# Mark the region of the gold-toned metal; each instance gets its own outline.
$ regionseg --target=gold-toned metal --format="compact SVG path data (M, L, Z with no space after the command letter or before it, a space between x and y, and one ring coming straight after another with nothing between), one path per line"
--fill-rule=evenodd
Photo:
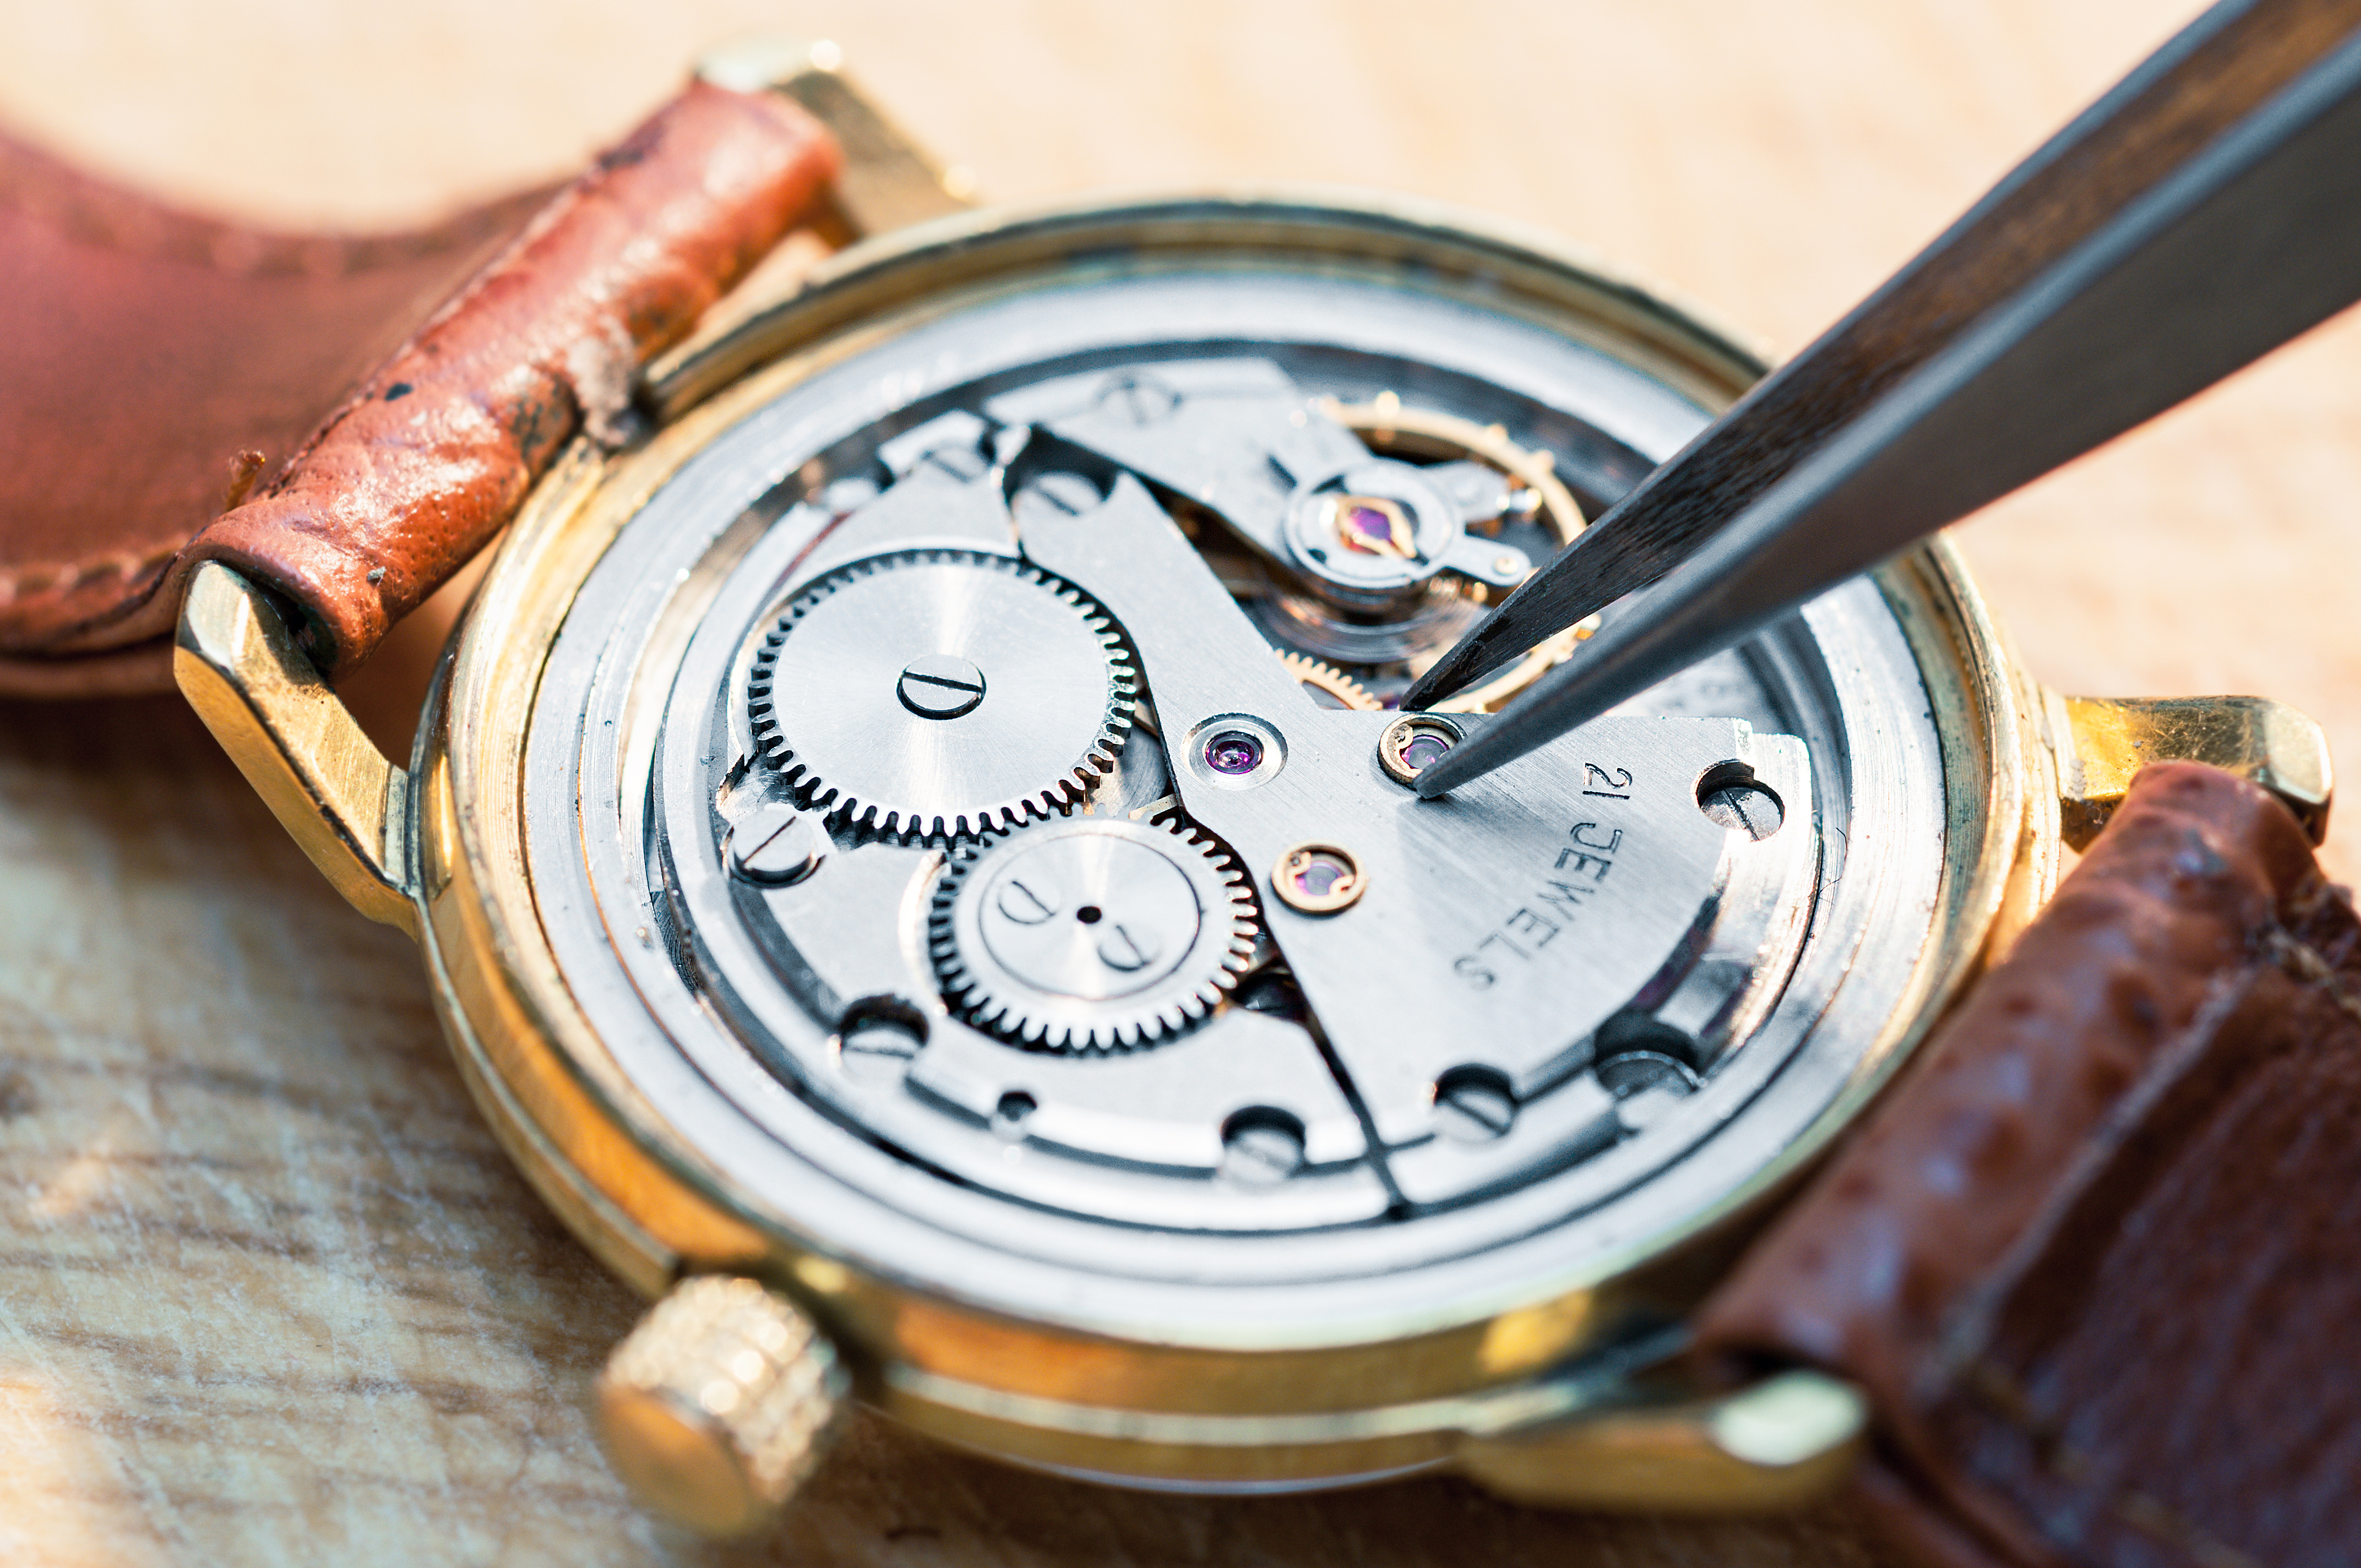
M1541 269L1488 247L1553 247L1543 236L1472 230L1464 214L1417 203L1285 192L1204 198L1175 209L1073 202L1027 214L978 214L919 244L895 236L826 269L810 293L755 318L650 389L665 423L647 444L610 457L579 444L527 501L468 615L422 726L418 853L438 1005L478 1101L529 1177L604 1261L652 1295L678 1272L731 1270L788 1287L823 1313L873 1398L914 1428L1040 1465L1168 1482L1301 1481L1448 1462L1464 1431L1505 1437L1521 1420L1488 1403L1480 1423L1466 1407L1470 1390L1510 1390L1695 1296L1875 1093L1973 971L2009 888L2046 894L2057 870L2054 788L2039 793L2026 695L1954 554L1938 541L1879 574L1936 702L1952 802L1943 888L1920 968L1851 1087L1805 1135L1721 1206L1624 1257L1465 1317L1340 1323L1328 1338L1265 1343L1167 1324L1151 1339L1119 1340L1052 1323L1009 1321L918 1293L804 1246L767 1218L766 1202L705 1165L692 1138L653 1115L616 1067L562 978L539 926L518 811L530 711L541 667L577 586L646 498L724 430L813 375L920 321L969 306L1045 269L1088 272L1246 264L1270 248L1308 252L1344 275L1389 273L1339 236L1336 212L1397 225L1416 264L1442 273L1481 271L1489 298L1640 366L1712 408L1728 404L1763 370L1761 361L1582 256ZM1566 1403L1519 1400L1533 1420L1563 1419ZM1020 226L1048 215L1047 236Z
M527 1179L601 1261L646 1296L659 1296L689 1262L707 1271L760 1272L771 1252L765 1231L741 1208L713 1201L711 1177L632 1089L581 1013L538 931L518 808L528 707L566 605L532 597L587 573L621 520L586 506L598 494L631 511L647 497L632 481L671 470L617 474L594 444L577 440L544 477L511 526L468 614L510 629L516 641L445 663L421 723L437 733L413 779L415 876L425 916L422 938L439 1014L471 1095ZM685 428L710 438L716 427L694 420ZM507 800L507 810L476 809L475 801ZM570 531L540 526L560 519L578 524Z
M1330 398L1320 400L1323 411L1382 452L1428 459L1472 459L1490 465L1533 491L1539 501L1538 515L1562 550L1587 526L1581 508L1555 471L1554 455L1546 450L1528 449L1510 440L1501 425L1481 425L1458 416L1403 405L1398 394L1383 391L1367 402L1349 405ZM1600 618L1593 615L1543 641L1504 672L1439 704L1430 711L1450 713L1494 712L1597 630ZM1422 673L1442 649L1413 664L1413 674Z
M850 1387L833 1347L808 1317L780 1295L748 1278L701 1275L675 1285L614 1351L596 1389L601 1434L615 1468L643 1503L675 1520L713 1535L745 1534L767 1522L811 1474L842 1427Z
M755 36L716 48L697 63L700 79L739 92L775 92L794 101L823 124L836 138L844 159L828 193L825 214L812 225L834 246L968 211L977 193L974 177L963 165L940 165L870 96L845 68L844 49L831 40ZM645 371L649 381L661 384L731 334L750 318L804 290L811 269L812 250L792 243L784 245L705 313L689 337L657 357Z
M1378 711L1383 705L1362 685L1341 669L1292 650L1280 650L1279 658L1301 686L1333 701L1340 708L1365 711Z
M2325 734L2315 721L2288 705L2260 697L2132 698L2077 697L2048 694L2051 727L2059 744L2063 837L2078 850L2096 837L2142 767L2154 761L2180 760L2205 762L2246 779L2272 793L2293 810L2315 845L2326 837L2333 790L2332 766Z
M527 730L542 667L578 586L647 497L726 428L806 378L903 329L1038 280L1251 266L1276 251L1347 279L1384 280L1404 265L1480 287L1486 302L1642 368L1709 409L1726 406L1763 370L1759 356L1554 239L1421 203L1273 190L1160 203L1088 201L959 217L969 182L935 166L848 81L832 45L727 49L704 72L725 86L786 92L833 128L850 157L836 194L844 229L873 234L934 218L813 269L755 277L646 375L659 429L648 442L612 456L578 443L536 489L510 532L429 704L415 780L375 751L295 647L268 600L221 566L200 568L184 610L175 669L190 700L313 861L363 912L422 934L438 1005L473 1094L526 1176L600 1258L649 1295L693 1274L624 1347L600 1393L617 1464L677 1515L711 1529L755 1521L808 1462L846 1396L846 1372L782 1289L825 1315L867 1396L917 1429L1040 1465L1166 1482L1301 1482L1448 1463L1513 1496L1595 1507L1755 1508L1801 1500L1839 1475L1859 1446L1865 1413L1856 1390L1800 1372L1723 1398L1638 1405L1615 1377L1568 1383L1552 1370L1686 1308L1874 1095L1982 963L2050 894L2065 841L2095 828L2137 762L2167 746L2236 762L2323 826L2330 775L2316 728L2277 705L2092 704L2042 694L2017 672L1950 547L1933 542L1875 575L1925 678L1945 755L1945 872L1922 960L1851 1084L1807 1131L1717 1209L1598 1265L1440 1316L1347 1322L1290 1340L1173 1322L1152 1332L1004 1320L818 1253L704 1159L693 1135L659 1119L610 1058L548 948L526 867L521 805ZM1533 491L1561 544L1584 523L1551 462L1489 428L1380 398L1328 411L1382 451L1490 462ZM1454 705L1492 707L1564 655L1571 637Z
M1465 739L1460 727L1446 718L1424 712L1400 717L1381 732L1378 745L1378 757L1382 770L1397 783L1411 786L1425 764L1411 757L1409 748L1422 736L1441 744L1437 758Z
M1089 197L998 206L878 236L813 269L795 297L777 301L718 342L700 337L653 362L646 370L642 402L664 423L735 382L788 346L909 312L923 319L950 301L1058 265L1077 280L1128 269L1119 258L1135 251L1166 268L1232 265L1247 236L1238 214L1259 209L1251 244L1288 251L1302 263L1333 263L1341 277L1390 275L1336 220L1360 216L1435 235L1464 252L1444 263L1455 274L1480 268L1506 309L1612 353L1704 406L1726 406L1732 382L1750 386L1768 362L1728 332L1704 328L1694 306L1673 309L1647 286L1545 231L1485 219L1448 204L1320 187L1241 186L1170 203L1132 203ZM1555 257L1558 265L1536 266L1534 254ZM1570 287L1565 266L1585 276Z
M1545 1492L1520 1470L1606 1466L1605 1449L1636 1456L1618 1500L1693 1508L1796 1496L1841 1464L1848 1438L1806 1442L1794 1405L1792 1382L1697 1405L1633 1408L1625 1390L1549 1382L1550 1370L1691 1303L1886 1080L2007 931L2048 896L2059 867L2058 723L2010 661L1954 554L1937 541L1876 574L1926 681L1945 754L1945 872L1921 964L1849 1088L1801 1137L1718 1208L1616 1258L1447 1315L1350 1322L1286 1340L1161 1321L1154 1333L999 1318L814 1251L765 1202L706 1163L693 1135L657 1118L608 1054L549 950L527 872L521 811L527 730L542 667L577 588L616 534L688 459L755 408L884 338L1056 269L1067 276L1247 265L1274 249L1312 257L1340 275L1381 278L1405 260L1433 276L1480 278L1488 300L1644 367L1712 408L1726 405L1762 370L1758 360L1581 257L1532 264L1553 243L1417 203L1266 193L1175 205L1071 203L1026 214L979 214L826 265L812 289L659 366L649 390L664 424L647 442L611 456L577 443L528 500L471 610L423 720L412 860L381 850L376 865L412 868L436 998L472 1091L532 1181L603 1259L652 1295L682 1273L728 1272L791 1292L825 1318L867 1395L917 1429L1041 1465L1170 1483L1307 1481L1453 1462L1506 1488ZM296 726L258 717L218 655L182 677L232 751L284 751L301 777L315 747ZM299 838L320 829L316 793L281 813ZM1340 213L1388 226L1380 247L1334 220ZM196 646L232 646L216 630Z
M1323 411L1383 452L1426 459L1474 459L1492 466L1534 491L1539 499L1541 517L1562 548L1587 525L1577 502L1556 474L1553 453L1524 447L1510 440L1501 425L1481 425L1459 416L1404 405L1397 394L1386 391L1364 403L1347 404L1333 399L1318 400Z
M651 493L723 430L805 378L915 321L966 306L1034 267L1074 268L1076 254L1132 258L1098 266L1212 266L1300 241L1344 269L1384 270L1340 246L1324 217L1274 222L1257 197L1211 200L1172 219L1119 205L1067 204L1057 242L990 243L1009 215L977 215L958 246L870 247L871 269L848 262L824 295L753 319L654 393L671 415L650 442L611 457L577 444L534 492L509 533L428 706L417 784L416 871L436 1000L473 1093L533 1183L603 1260L651 1295L682 1271L733 1271L790 1288L823 1311L883 1404L918 1429L1049 1466L1166 1480L1304 1480L1448 1461L1462 1431L1504 1440L1520 1423L1488 1400L1480 1421L1467 1407L1468 1390L1510 1390L1697 1290L1866 1101L1972 971L2008 887L2055 881L2056 829L2041 830L2019 686L1949 547L1935 543L1880 575L1938 705L1947 773L1960 782L1947 841L1947 881L1920 970L1849 1093L1740 1194L1631 1256L1464 1319L1340 1324L1331 1340L1265 1344L1225 1336L1119 1341L1050 1323L1009 1321L920 1294L804 1247L769 1218L763 1195L737 1188L703 1161L692 1138L656 1117L618 1069L565 982L540 929L518 811L532 694L577 586ZM1749 384L1761 365L1613 277L1574 277L1484 256L1488 289L1719 407ZM1357 207L1435 236L1428 266L1462 269L1487 240L1419 203ZM1563 1332L1505 1333L1504 1327L1544 1321Z
M887 233L967 210L977 195L974 176L962 166L939 164L869 95L845 70L843 50L832 42L820 39L805 46L774 45L763 81L745 84L766 86L793 99L829 129L843 150L844 161L833 189L834 203L856 235L863 236ZM716 55L706 61L701 72L714 81L723 58ZM731 54L741 67L754 63L750 50Z
M1856 1464L1869 1438L1868 1398L1855 1387L1813 1370L1780 1373L1719 1398L1587 1409L1562 1421L1532 1424L1502 1433L1470 1436L1458 1450L1461 1469L1492 1491L1521 1501L1623 1511L1656 1510L1758 1512L1802 1506L1833 1492Z
M419 919L408 878L408 775L378 750L296 644L276 609L239 575L215 562L196 567L184 599L174 651L175 681L196 712L313 863L346 899L368 918L418 935Z
M1327 535L1342 547L1360 553L1384 555L1398 559L1414 559L1419 554L1415 531L1407 510L1400 503L1385 498L1342 493L1321 499L1318 514ZM1379 520L1385 527L1382 537L1355 530L1352 524L1356 513L1366 513Z
M1282 903L1301 913L1324 915L1339 912L1357 902L1367 889L1367 878L1351 851L1332 843L1308 842L1292 847L1279 854L1269 874L1273 891ZM1324 883L1315 885L1324 874Z

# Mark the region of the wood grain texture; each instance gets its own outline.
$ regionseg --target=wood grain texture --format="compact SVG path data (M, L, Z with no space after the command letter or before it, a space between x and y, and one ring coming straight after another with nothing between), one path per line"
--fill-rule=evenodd
M721 1552L661 1531L628 1508L589 1442L581 1398L600 1355L637 1310L540 1209L477 1122L445 1054L412 951L337 904L185 714L161 702L0 709L0 1561L40 1563L1209 1564L1565 1563L1846 1567L1872 1561L1842 1509L1771 1525L1702 1525L1547 1516L1437 1481L1317 1499L1215 1503L1126 1496L1015 1474L865 1426L784 1535ZM1565 233L1795 349L1909 255L1995 177L2191 15L2194 0L1883 0L1736 8L1715 1L1502 0L1450 10L1404 0L1214 0L1163 9L1061 1L828 3L424 0L401 7L319 0L92 0L0 12L0 119L104 167L230 213L289 223L407 221L566 168L662 100L701 44L755 25L835 36L914 130L1012 198L1104 184L1289 177L1393 187L1507 214ZM2062 686L2120 695L2254 690L2296 701L2361 756L2361 651L2352 573L2361 537L2361 326L2348 319L1966 526L1965 545L2032 667ZM2340 826L2327 857L2350 880L2361 838Z
M0 1561L15 1563L898 1564L992 1565L1352 1564L1358 1568L1539 1561L1831 1566L1863 1562L1840 1515L1764 1525L1607 1520L1521 1509L1442 1481L1323 1497L1234 1502L1143 1497L1018 1474L864 1423L775 1541L719 1550L661 1529L631 1508L596 1451L586 1419L588 1381L641 1305L573 1243L506 1163L450 1067L409 945L343 908L182 707L156 700L0 710Z

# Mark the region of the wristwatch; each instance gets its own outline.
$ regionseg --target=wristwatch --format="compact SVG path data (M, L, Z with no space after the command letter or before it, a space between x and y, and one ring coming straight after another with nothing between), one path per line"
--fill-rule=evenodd
M1455 1467L1513 1497L1592 1508L1770 1508L1849 1483L1922 1555L1960 1563L2326 1561L2361 1528L2342 1485L2361 1398L2315 1345L2361 1303L2334 1262L2355 1157L2356 926L2311 861L2331 794L2319 730L2264 699L2133 702L2060 697L2018 672L1949 546L1929 543L1475 787L1421 803L1409 782L1581 641L1581 627L1440 713L1387 705L1481 612L1762 373L1747 351L1635 282L1514 225L1407 201L1278 190L973 211L840 72L833 50L748 47L716 57L682 97L566 190L356 258L147 212L20 151L4 242L20 273L134 343L139 322L280 323L216 398L149 451L101 552L91 516L27 495L0 595L6 680L61 693L174 678L309 855L362 912L412 932L470 1090L552 1208L655 1306L612 1358L598 1397L615 1464L654 1507L715 1530L752 1529L812 1471L851 1399L982 1453L1118 1484L1254 1493ZM445 656L405 766L363 738L331 684L496 533L493 565ZM800 277L756 265L796 222L872 236Z

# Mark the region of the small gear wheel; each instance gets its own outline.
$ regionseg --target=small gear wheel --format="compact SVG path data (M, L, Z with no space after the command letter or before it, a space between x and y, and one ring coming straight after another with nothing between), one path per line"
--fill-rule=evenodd
M1104 1053L1148 1046L1204 1018L1250 965L1261 927L1248 880L1230 856L1192 827L1155 827L1104 817L1076 817L1019 830L955 852L931 902L928 943L947 998L955 1011L976 1025L1030 1048L1067 1053Z
M1322 705L1338 708L1368 711L1380 710L1382 703L1342 669L1298 652L1280 649L1279 658L1301 686L1325 701Z
M835 569L800 588L779 612L756 652L748 684L748 709L757 750L806 806L858 828L905 837L970 837L1069 809L1112 767L1133 726L1137 663L1104 610L1071 586L1011 556L931 548L876 556Z
M1554 550L1569 545L1587 525L1578 502L1556 470L1556 457L1548 448L1521 446L1499 423L1485 425L1437 411L1406 406L1397 393L1383 391L1366 403L1346 403L1326 397L1316 401L1323 412L1360 437L1373 454L1421 463L1474 464L1492 470L1510 485L1508 513L1469 525L1477 534L1497 532L1501 522L1521 518L1543 527ZM1415 676L1468 630L1501 593L1458 579L1430 577L1417 608L1400 620L1367 621L1345 618L1308 596L1280 592L1253 598L1248 609L1270 637L1296 644L1312 655L1366 668L1401 664ZM1524 658L1490 679L1436 706L1436 712L1496 712L1596 631L1600 618L1594 616L1535 646Z

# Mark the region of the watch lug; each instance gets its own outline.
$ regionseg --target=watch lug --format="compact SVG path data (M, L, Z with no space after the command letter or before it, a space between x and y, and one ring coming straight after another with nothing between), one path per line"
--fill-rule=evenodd
M2062 825L2065 840L2079 851L2097 836L2142 766L2159 760L2193 761L2215 766L2265 788L2291 808L2315 845L2326 836L2333 794L2332 766L2326 736L2317 722L2292 707L2270 699L2243 696L2149 699L2068 696L2053 692L2044 694L2048 720L2059 762Z
M409 774L380 753L296 644L279 611L260 591L225 565L205 562L193 572L181 610L173 657L175 680L191 705L300 847L349 903L369 918L419 935L419 916L410 883Z
M844 158L832 192L836 208L855 237L864 237L966 210L975 195L972 175L961 166L941 166L843 71L843 50L831 41L757 37L716 49L698 61L697 76L712 84L743 93L774 91L795 101L835 136Z
M826 249L967 210L974 198L974 180L963 167L940 165L845 73L842 49L833 43L757 36L712 50L698 62L698 78L719 87L744 93L774 92L796 103L835 137L843 158L813 235L792 235L706 313L687 338L653 359L642 370L643 401L664 422L746 368L725 346L745 323L801 292Z
M1458 1468L1490 1491L1526 1503L1621 1512L1757 1512L1805 1506L1832 1492L1849 1475L1867 1442L1870 1417L1867 1398L1851 1384L1816 1371L1800 1368L1778 1374L1730 1393L1711 1398L1589 1408L1527 1426L1470 1435L1458 1449Z

